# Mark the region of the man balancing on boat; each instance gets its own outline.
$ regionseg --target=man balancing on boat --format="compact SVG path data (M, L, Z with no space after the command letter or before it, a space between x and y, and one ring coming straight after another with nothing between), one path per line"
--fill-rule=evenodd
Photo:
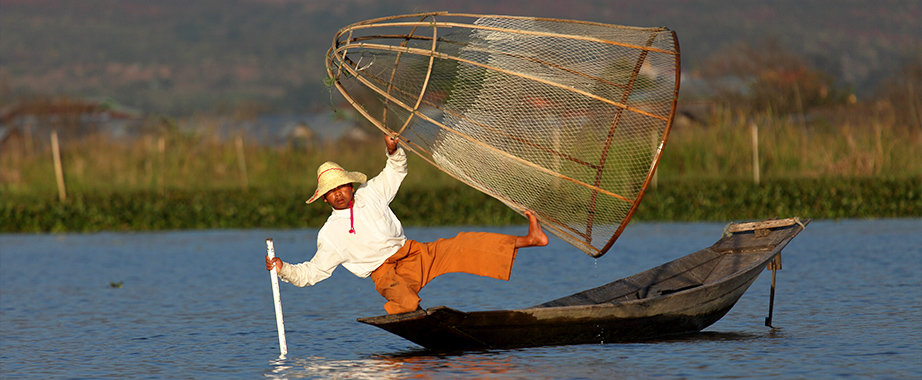
M387 299L384 307L389 315L413 311L420 308L418 293L429 281L444 273L463 272L508 281L518 248L546 246L549 241L532 212L525 211L530 223L525 236L518 236L481 232L461 232L455 237L424 243L406 239L400 222L389 207L407 173L407 158L403 149L397 145L397 138L386 136L387 160L385 167L379 175L367 181L363 173L346 171L334 162L325 162L317 170L318 188L307 203L322 199L333 208L332 214L318 233L316 254L311 260L297 264L284 263L281 259L266 257L266 268L270 270L275 267L281 280L299 287L309 286L329 277L337 266L341 265L359 277L371 277L378 292Z

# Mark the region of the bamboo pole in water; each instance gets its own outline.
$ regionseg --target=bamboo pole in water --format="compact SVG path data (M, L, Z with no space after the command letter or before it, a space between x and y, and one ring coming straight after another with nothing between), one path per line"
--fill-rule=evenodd
M287 354L287 343L285 337L285 331L282 311L277 273L277 269L273 267L270 273L275 308L275 312L278 332L281 357L285 357ZM273 241L271 238L266 240L268 256L271 258L275 257Z
M62 202L66 200L66 190L63 175L63 171L59 146L58 138L56 130L51 130L51 136L52 152L53 156L55 172L58 190L59 198Z
M772 271L770 294L769 311L769 315L765 319L765 326L772 327L773 312L775 291L776 277L777 271L781 269L781 257L780 253L768 264L767 269Z

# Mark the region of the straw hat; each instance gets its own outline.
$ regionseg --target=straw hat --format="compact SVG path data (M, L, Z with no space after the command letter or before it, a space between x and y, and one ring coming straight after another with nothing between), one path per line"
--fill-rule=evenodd
M348 183L364 183L368 177L364 174L359 172L347 172L339 165L334 162L325 162L317 169L318 187L314 194L306 203L311 203L315 201L331 190Z

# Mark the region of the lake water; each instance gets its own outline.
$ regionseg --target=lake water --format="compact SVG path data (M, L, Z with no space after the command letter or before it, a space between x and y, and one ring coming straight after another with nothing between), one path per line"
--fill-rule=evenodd
M312 257L316 230L236 230L0 236L0 378L95 378L298 379L307 378L402 379L453 378L484 379L733 378L770 377L797 378L851 377L901 379L922 377L922 219L814 221L783 251L783 270L778 272L773 328L763 326L768 311L770 272L765 272L725 317L699 334L632 344L600 344L444 353L430 352L385 331L356 322L354 318L383 314L383 302L369 279L360 279L341 268L315 287L298 288L282 282L281 291L289 355L280 359L269 274L264 268L265 238L274 238L277 255L291 262ZM443 305L467 311L526 307L619 279L711 245L721 236L725 223L633 223L606 256L595 260L554 238L547 248L521 250L509 282L461 274L441 276L421 292L424 307ZM460 228L407 228L407 236L424 241L454 235ZM485 229L519 235L525 226Z

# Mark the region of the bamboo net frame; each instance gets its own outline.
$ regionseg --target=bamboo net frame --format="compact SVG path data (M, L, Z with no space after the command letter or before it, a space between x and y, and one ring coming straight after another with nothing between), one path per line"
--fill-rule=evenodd
M334 86L357 111L384 133L400 136L401 145L453 177L501 201L518 212L535 211L545 229L593 257L600 257L611 248L637 209L653 176L674 119L680 79L680 54L675 33L665 27L651 28L630 27L561 19L435 12L371 19L339 29L326 56L326 68Z

